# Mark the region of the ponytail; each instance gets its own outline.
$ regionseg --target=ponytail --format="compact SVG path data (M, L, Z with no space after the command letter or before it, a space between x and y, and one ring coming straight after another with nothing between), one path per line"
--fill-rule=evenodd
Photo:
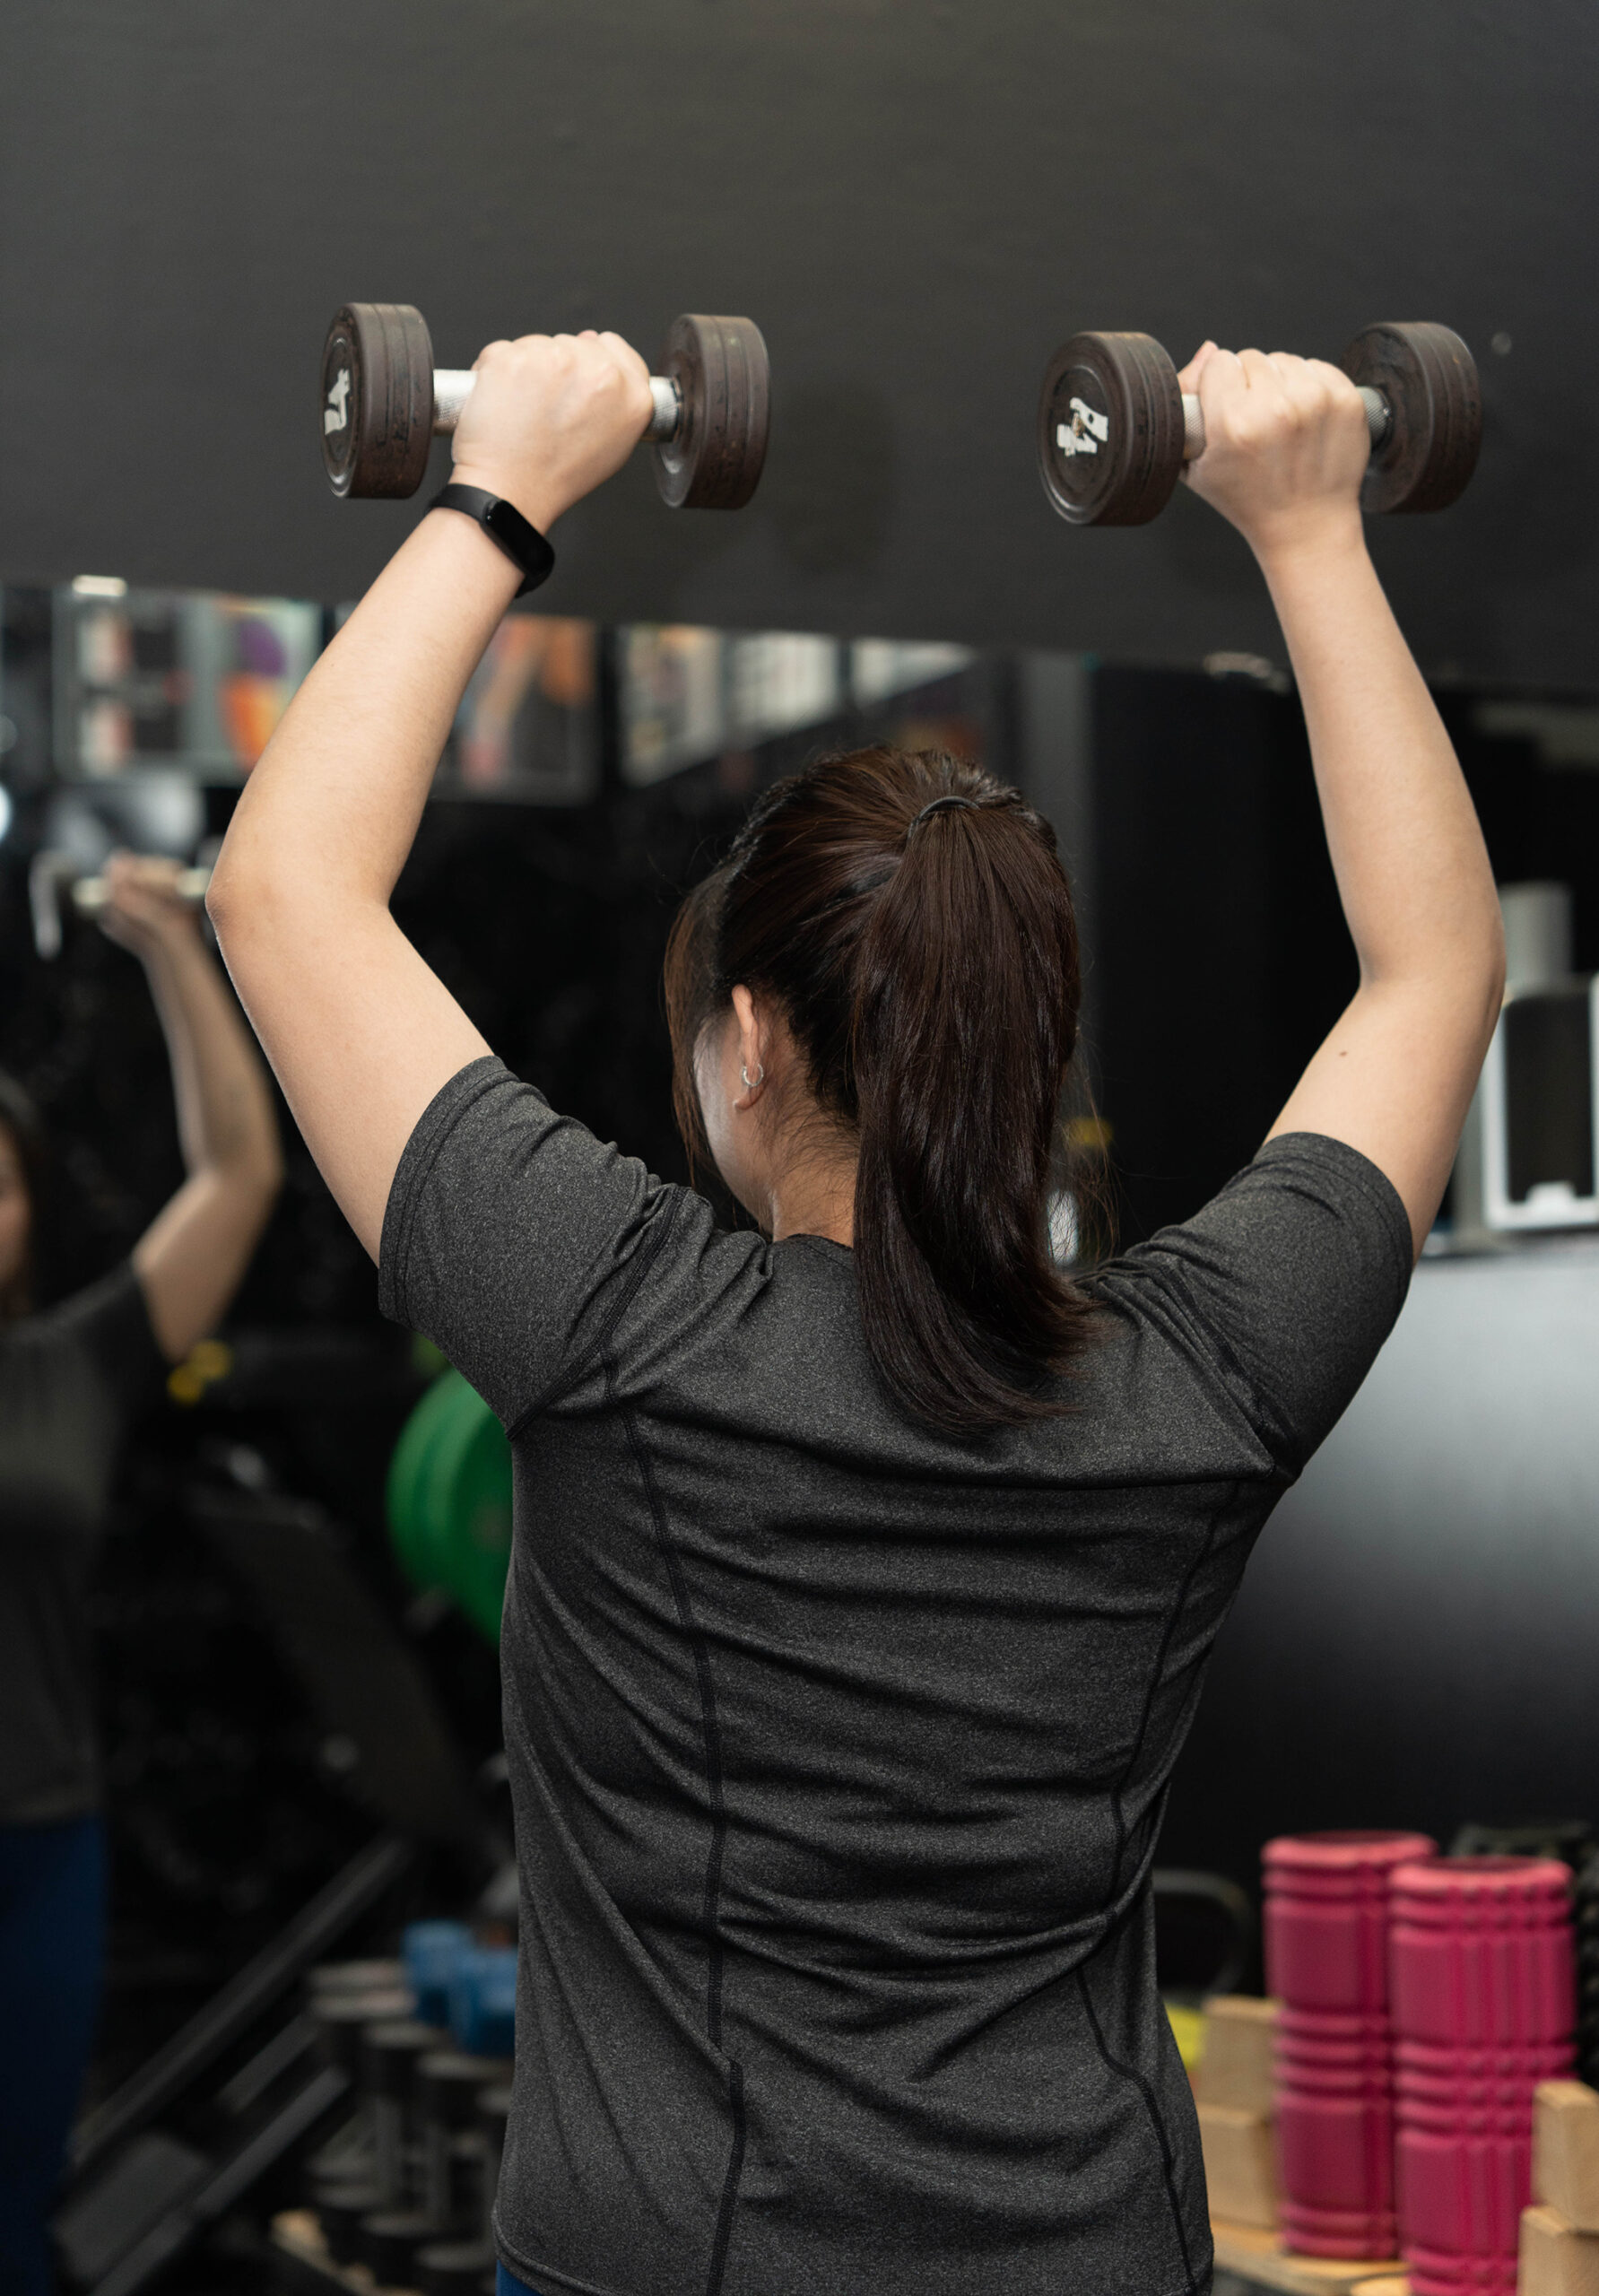
M857 1137L854 1258L865 1339L884 1384L912 1416L952 1432L976 1434L1064 1410L1057 1381L1085 1337L1089 1306L1054 1265L1047 1222L1062 1090L1076 1041L1080 972L1072 904L1049 824L980 769L943 755L878 747L824 760L764 795L723 865L684 902L667 953L667 1006L673 1040L677 1113L692 1156L704 1141L691 1069L695 1045L741 982L777 1002L805 1060L817 1104Z

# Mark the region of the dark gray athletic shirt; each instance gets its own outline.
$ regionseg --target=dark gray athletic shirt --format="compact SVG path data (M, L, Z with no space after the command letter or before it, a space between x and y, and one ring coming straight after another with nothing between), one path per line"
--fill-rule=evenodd
M49 1310L0 1329L0 1824L55 1822L91 1811L99 1797L86 1592L119 1446L132 1414L160 1395L163 1369L135 1271L126 1263L109 1276Z
M1062 1417L974 1444L909 1424L881 1389L863 1343L850 1251L826 1240L723 1232L698 1196L658 1181L485 1058L454 1077L421 1118L396 1172L381 1243L385 1310L434 1339L504 1419L515 1451L516 1532L503 1631L504 1711L523 1892L515 2097L497 2213L501 2258L534 2289L639 2296L1170 2296L1209 2285L1211 2246L1194 2107L1155 1986L1148 1879L1168 1780L1247 1553L1270 1509L1353 1396L1402 1305L1412 1264L1407 1219L1391 1184L1361 1155L1322 1135L1277 1139L1197 1217L1126 1254L1094 1279L1102 1325Z

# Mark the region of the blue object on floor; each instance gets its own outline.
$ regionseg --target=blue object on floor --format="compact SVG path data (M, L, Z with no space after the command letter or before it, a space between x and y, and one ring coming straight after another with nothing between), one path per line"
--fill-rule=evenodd
M537 2292L508 2272L502 2263L497 2266L496 2296L539 2296Z
M9 2296L48 2296L53 2283L47 2231L94 2036L101 1989L105 1918L105 1843L101 1819L91 1815L57 1824L0 1827L0 2285Z
M402 1933L402 1954L407 1977L415 1996L415 2016L423 2022L440 2025L448 2022L450 1984L463 1956L476 1950L471 1930L462 1921L431 1920L410 1923Z
M508 2058L513 2055L517 1956L513 1948L477 1948L458 1956L449 1985L448 2023L457 2048L469 2055Z

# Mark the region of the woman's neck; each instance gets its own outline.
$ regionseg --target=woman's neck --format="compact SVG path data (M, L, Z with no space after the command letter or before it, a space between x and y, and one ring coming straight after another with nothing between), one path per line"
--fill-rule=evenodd
M852 1141L823 1153L811 1152L797 1158L773 1179L769 1205L768 1228L774 1243L796 1235L820 1236L846 1247L853 1247L856 1156Z

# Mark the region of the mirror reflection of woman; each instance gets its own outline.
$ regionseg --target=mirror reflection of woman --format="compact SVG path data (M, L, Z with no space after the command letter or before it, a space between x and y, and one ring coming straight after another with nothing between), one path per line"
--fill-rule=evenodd
M729 855L680 914L667 977L682 1118L757 1223L736 1233L509 1074L388 910L460 695L521 578L485 530L446 507L423 517L304 684L242 797L211 891L225 956L324 1175L379 1268L387 1311L434 1337L508 1424L517 1512L502 1641L505 1721L522 1883L517 2080L496 2214L501 2288L645 2296L1200 2295L1212 2272L1196 2117L1155 1983L1150 1875L1169 1779L1247 1556L1274 1504L1351 1399L1392 1324L1438 1202L1501 995L1503 944L1490 870L1460 768L1367 556L1358 501L1369 432L1349 378L1316 361L1206 346L1188 370L1209 441L1188 479L1254 548L1291 656L1360 985L1246 1169L1190 1220L1073 1278L1048 1253L1052 1135L1077 1030L1076 929L1052 830L1020 796L968 761L879 748L821 761L760 796ZM456 478L510 502L541 532L628 457L652 406L644 362L614 336L491 344L455 438ZM1226 982L1197 951L1171 985L1195 1031L1227 1030Z
M32 1103L12 1080L0 1078L0 2287L10 2296L44 2296L50 2284L47 2223L94 2034L104 1942L105 1856L86 1618L88 1581L122 1438L131 1420L160 1394L166 1370L218 1326L245 1272L281 1183L281 1160L270 1086L192 905L178 896L176 864L119 855L109 864L104 928L143 962L167 1040L187 1178L122 1265L86 1289L42 1310L35 1304L33 1248L48 1145Z

